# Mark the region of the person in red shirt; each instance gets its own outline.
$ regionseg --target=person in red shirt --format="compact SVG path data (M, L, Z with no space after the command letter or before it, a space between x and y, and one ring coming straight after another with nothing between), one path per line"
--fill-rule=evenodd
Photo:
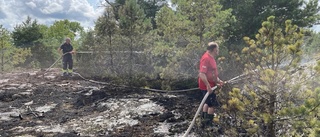
M204 106L203 105L202 118L202 127L208 126L212 126L213 125L212 121L214 116L214 107L216 107L219 105L216 98L216 94L213 92L211 88L215 86L223 83L223 81L219 79L218 75L218 71L216 63L215 58L219 53L219 47L217 43L213 42L209 42L207 47L207 51L205 52L201 58L198 78L198 82L199 88L203 94L203 98L208 91L210 94L206 100Z

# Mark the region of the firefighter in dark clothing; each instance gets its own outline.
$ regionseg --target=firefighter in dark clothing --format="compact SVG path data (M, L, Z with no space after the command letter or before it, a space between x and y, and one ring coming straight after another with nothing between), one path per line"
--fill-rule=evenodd
M63 43L59 48L58 50L61 54L62 52L63 60L63 76L72 76L73 68L73 63L72 54L76 53L75 52L73 49L73 45L72 47L70 38L66 38L65 43Z

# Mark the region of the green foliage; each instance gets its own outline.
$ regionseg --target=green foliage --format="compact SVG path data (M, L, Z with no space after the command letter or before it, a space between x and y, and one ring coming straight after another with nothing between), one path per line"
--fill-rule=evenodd
M33 46L34 42L35 42L40 39L43 38L43 34L40 31L40 27L37 22L37 20L32 21L31 17L28 16L28 17L25 22L21 23L23 24L18 25L15 27L13 32L12 33L12 37L14 41L15 46L24 48L28 48Z
M30 48L32 52L32 62L36 63L37 65L31 67L36 67L47 68L51 66L56 60L59 56L59 55L57 52L57 46L55 45L55 41L47 41L43 39L39 40L39 42L35 43L33 47Z
M88 35L86 39L82 39L83 44L80 48L93 50L93 57L87 57L95 60L93 64L98 71L106 74L113 74L119 76L126 76L126 79L134 79L134 75L143 71L149 81L153 81L163 80L161 87L165 89L171 89L171 86L178 83L184 83L183 81L195 80L198 70L198 63L201 56L205 50L203 47L208 42L213 40L224 41L225 28L230 26L230 22L234 21L234 17L230 14L231 10L221 10L221 5L216 1L173 1L179 8L174 10L163 3L163 0L151 1L133 0L129 1L117 0L114 3L106 1L109 4L106 8L105 14L98 19L96 23L95 30L92 34ZM225 48L221 47L221 53L228 53ZM193 8L190 3L196 3ZM155 25L157 29L153 31ZM144 50L144 54L140 53Z
M82 51L87 51L92 50L95 45L95 36L93 35L97 34L93 31L95 30L89 30L85 32L81 32L80 37L78 40L79 43L81 43L79 47L79 50Z
M199 45L206 44L207 41L220 39L223 34L225 28L230 26L230 22L231 23L235 21L230 9L222 10L222 5L219 4L218 1L206 0L173 0L172 3L176 5L177 9L176 10L177 14L180 14L183 24L181 30L181 35L185 35L188 42L196 41ZM180 23L179 21L175 23Z
M139 35L142 33L144 33L151 24L150 25L150 20L146 19L145 16L144 12L140 7L136 1L137 0L130 0L125 2L125 5L121 6L119 10L119 26L122 31L122 33L121 34L125 36L132 36Z
M300 27L310 27L315 24L319 23L319 11L320 9L318 4L318 0L307 0L309 1L301 0L280 0L276 1L256 0L240 0L236 1L232 0L221 0L221 5L222 3L224 9L232 8L232 14L236 17L237 21L232 27L228 28L232 37L230 40L238 43L240 39L244 36L248 36L253 37L255 33L259 30L261 22L263 22L267 17L272 16L277 17L275 23L284 25L285 20L292 20L292 23L297 25Z
M163 37L163 41L164 39L166 43L168 43L173 41L176 42L180 35L180 28L186 28L186 22L183 22L183 16L179 15L180 14L175 14L175 11L169 7L167 6L165 6L161 8L157 14L156 19L157 26L158 26L156 31L157 31L159 35Z
M283 136L299 136L303 134L308 135L315 134L316 128L312 128L315 124L314 118L317 117L319 110L319 99L315 96L319 93L314 88L306 83L316 80L313 78L319 77L318 73L309 74L302 69L298 69L302 55L302 47L305 31L300 28L296 25L293 25L291 20L285 21L284 26L276 22L276 16L270 16L262 24L262 26L259 30L254 39L247 37L242 38L248 46L243 48L241 57L245 65L245 72L251 77L244 83L245 85L240 94L240 90L234 90L230 93L230 97L228 104L225 108L236 111L235 117L240 117L240 120L246 123L256 123L259 129L255 130L249 126L241 126L248 131L256 131L250 135ZM310 78L311 74L315 77Z
M32 55L26 59L26 61L19 66L30 67L49 67L55 60L58 56L56 49L60 46L60 41L64 41L65 37L69 37L73 39L80 33L84 30L83 29L78 22L71 22L67 20L60 21L56 21L52 26L48 27L37 23L37 20L32 21L32 20L29 16L26 21L19 25L17 25L12 33L13 42L16 47L20 47L30 51ZM74 41L73 46L76 48L80 44Z
M11 59L12 57L11 61L12 65L14 65L15 66L25 62L27 57L31 56L31 51L30 49L18 48L13 48L13 53L11 53Z
M10 33L0 25L0 54L1 52L0 58L0 62L1 72L11 69L16 65L20 63L23 63L26 59L26 57L30 55L30 50L28 49L17 48L13 46L13 44L11 41Z
M244 41L250 46L244 48L241 52L247 56L243 57L251 61L246 64L250 66L250 70L254 70L256 65L259 65L259 67L263 67L266 65L273 69L277 69L286 62L290 62L290 65L287 66L287 69L291 69L301 58L302 51L301 47L303 42L303 30L301 30L295 25L291 25L291 21L286 21L286 25L284 29L280 28L276 28L274 20L276 17L272 16L267 19L269 20L262 23L262 27L259 32L256 36L256 41L247 37L244 37Z
M12 46L12 45L9 40L10 40L9 32L5 29L4 29L2 25L0 25L0 42L1 46L0 44L1 58L1 70L3 73L6 64L8 63L5 63L10 61L6 61L9 59L5 59L8 58L8 55L10 55L10 49Z
M109 68L103 68L105 73L109 73L110 74L114 73L116 64L114 62L116 61L115 57L116 52L114 51L118 51L118 49L116 45L116 38L120 31L116 20L115 15L111 7L106 7L104 14L100 17L98 19L96 23L95 30L96 34L100 37L96 39L96 45L104 45L102 46L95 46L95 45L92 40L95 38L91 38L87 40L91 43L93 44L90 44L93 50L97 51L96 58L103 56L108 58L105 61L108 67ZM104 53L106 52L99 53L99 51L107 51L110 53Z
M153 30L154 29L158 28L157 27L157 25L155 19L157 12L165 5L167 5L167 1L165 0L138 0L138 3L144 11L144 12L146 16L146 18L152 19L151 20Z
M66 37L68 37L72 40L74 40L77 35L83 31L83 27L81 26L79 22L72 22L66 19L64 20L58 20L53 23L53 25L52 25L48 28L46 38L51 38L55 39L59 41L64 41Z
M165 5L167 5L167 1L165 0L136 0L137 4L141 6L140 7L143 11L145 15L145 18L150 19L150 20L152 24L152 28L155 29L157 28L157 25L155 19L156 13ZM115 16L115 19L118 20L120 19L119 12L120 8L124 5L126 1L124 0L115 0L114 2L110 2L107 0L106 1L112 8L113 12Z
M314 69L319 73L320 73L320 61L318 61L317 64Z
M77 53L76 57L79 64L78 68L78 72L82 74L86 77L90 76L94 76L93 77L98 75L102 76L104 74L94 74L98 71L100 72L99 68L97 66L95 67L91 67L96 65L93 64L98 61L94 60L95 58L94 54ZM95 47L95 36L94 38L95 32L92 30L90 30L86 32L83 32L80 34L81 36L79 40L78 40L81 44L78 50L83 52L86 51L90 52L90 51L94 51ZM89 67L86 66L91 66ZM91 52L93 53L95 52ZM83 73L84 72L86 73Z
M94 66L94 68L80 67L81 71L85 71L93 76L112 77L118 77L116 81L122 84L127 84L139 86L144 83L151 77L152 66L148 64L150 61L147 57L148 55L142 53L146 46L154 44L152 40L154 35L148 31L152 30L152 25L149 18L146 17L139 1L131 0L133 1L115 1L115 3L111 3L106 7L103 15L99 17L95 24L95 28L94 31L90 31L82 34L83 38L81 38L82 45L80 47L81 50L88 50L93 54L76 54L81 59L80 63L85 65ZM145 78L140 78L144 75Z
M223 41L224 37L224 28L229 27L230 22L234 20L233 16L230 14L231 10L221 10L221 5L216 1L212 1L208 0L204 1L194 0L188 1L182 0L178 1L176 0L171 2L178 8L174 9L164 5L159 11L156 16L157 29L156 32L159 35L153 45L149 46L146 51L150 51L151 57L158 61L152 61L152 66L155 66L155 73L159 74L160 78L164 80L162 88L170 89L170 85L176 81L185 80L192 78L196 79L198 72L198 63L201 56L204 53L205 49L203 45L206 45L209 41L216 40L219 42Z
M242 40L243 36L255 37L256 32L258 32L261 24L267 17L271 16L275 16L275 23L284 26L286 20L291 20L293 24L295 24L302 28L310 27L319 23L319 16L320 5L318 4L318 0L279 0L275 1L257 0L221 0L219 1L222 6L222 10L232 9L232 14L235 18L237 22L231 22L229 26L231 26L224 29L225 35L229 37L224 44L229 51L233 51L233 53L241 53L241 51L246 45ZM228 72L234 72L239 71L238 66L242 66L242 64L237 64L235 60L234 55L229 55L231 56L226 56L226 60L230 61L225 68L229 68ZM312 51L312 50L306 49Z
M315 57L320 59L320 53L319 55L320 49L320 34L319 32L317 33L311 33L311 35L308 39L307 37L306 44L304 47L304 51L306 52L306 54L312 57L313 56L317 56Z
M112 13L112 9L110 7L106 7L105 11L102 16L100 16L97 20L95 24L95 30L96 30L98 35L101 36L108 37L106 36L112 37L112 35L115 35L117 31L117 21L113 12Z
M39 67L48 66L48 62L53 62L52 54L47 54L51 51L42 41L48 28L42 25L39 25L35 19L33 22L29 16L26 21L14 28L12 35L14 42L15 46L18 47L24 48L26 50L30 50L31 54L21 66L34 67Z
M126 52L121 54L125 54L120 57L122 62L118 61L118 66L123 69L113 69L127 77L128 83L132 86L134 78L134 74L138 74L140 69L134 67L139 67L135 64L141 64L145 59L137 53L143 51L145 44L142 40L149 30L151 30L151 26L150 19L146 18L143 10L137 2L136 0L129 0L124 2L126 3L120 6L118 13L119 19L117 23L118 25L117 31L119 31L121 35L121 38L117 38L117 43L122 52ZM109 48L113 47L111 41L113 39L108 39ZM108 19L110 22L109 23L111 26L114 21ZM110 34L107 36L111 36L115 34ZM117 32L112 32L115 33Z
M40 62L39 68L40 67L49 67L54 61L60 57L60 56L57 51L58 47L63 43L65 42L65 38L68 37L71 39L71 43L75 51L76 50L77 51L82 41L78 41L78 37L82 34L84 30L82 26L81 26L79 22L74 22L66 19L64 20L59 20L55 21L52 25L47 28L45 32L45 37L38 43L38 47L37 48L35 48L39 50L36 52L40 54L37 56L41 56L46 55L44 59L38 62ZM74 66L78 66L77 64L77 60L74 60Z
M320 110L319 107L320 103L320 99L318 95L319 95L320 88L315 88L317 89L312 90L309 91L307 96L305 96L305 102L302 104L295 106L294 106L290 109L286 109L285 112L281 112L285 115L289 115L290 113L290 119L286 119L294 128L290 130L292 136L299 136L303 135L314 136L319 136L319 129L320 123L318 119Z

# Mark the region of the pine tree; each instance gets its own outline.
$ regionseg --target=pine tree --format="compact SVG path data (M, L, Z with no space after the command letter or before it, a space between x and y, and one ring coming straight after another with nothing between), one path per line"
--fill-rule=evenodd
M300 131L302 125L309 127L311 125L305 122L298 124L294 121L303 117L309 120L317 118L308 114L313 108L318 110L317 103L313 102L312 107L306 107L304 102L308 102L309 96L305 93L317 95L319 91L311 92L315 89L307 85L310 81L310 77L316 75L316 73L312 74L302 68L300 62L303 55L302 48L303 44L304 30L293 24L291 20L284 21L285 26L275 23L275 16L270 16L267 20L262 23L262 27L253 39L246 37L244 39L248 46L243 49L241 58L245 64L245 72L249 75L241 89L233 89L230 93L229 103L223 107L234 113L233 117L238 117L239 127L246 130L250 135L267 136L269 137L298 135L297 132L311 135L311 132Z
M217 0L172 0L172 7L166 6L162 7L157 14L156 18L157 26L157 31L159 38L155 44L150 47L151 53L156 58L161 61L155 63L153 66L158 66L155 71L158 71L160 78L168 80L163 83L165 89L170 88L170 85L177 85L177 82L182 82L186 80L194 79L198 73L198 63L201 56L205 50L204 46L210 41L217 41L219 44L223 42L225 38L224 33L224 28L229 27L230 22L234 21L234 17L231 14L231 10L222 10L222 7ZM220 50L224 52L222 44Z
M13 68L15 64L16 65L20 63L23 63L26 59L26 57L30 55L30 50L28 49L15 48L12 42L11 41L11 36L8 30L6 30L1 24L0 26L0 60L1 72L3 72L8 69Z
M147 33L149 31L153 28L152 27L150 20L146 18L144 12L137 2L136 0L129 0L124 2L126 3L120 7L119 12L119 28L122 38L121 42L123 50L127 50L129 51L129 55L125 52L124 55L128 55L127 58L127 62L123 65L128 66L127 70L123 68L126 71L129 78L129 84L132 85L133 83L133 76L134 72L132 71L136 71L139 72L138 69L134 69L134 61L138 61L139 63L139 60L135 59L134 56L134 52L137 51L143 51L144 45L146 45L142 42L144 37Z

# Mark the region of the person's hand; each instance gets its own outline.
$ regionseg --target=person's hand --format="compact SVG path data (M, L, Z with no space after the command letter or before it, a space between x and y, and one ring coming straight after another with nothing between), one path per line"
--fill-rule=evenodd
M210 95L213 91L210 85L208 85L207 88L207 93L208 91Z
M222 81L221 81L216 85L221 88L226 82Z

